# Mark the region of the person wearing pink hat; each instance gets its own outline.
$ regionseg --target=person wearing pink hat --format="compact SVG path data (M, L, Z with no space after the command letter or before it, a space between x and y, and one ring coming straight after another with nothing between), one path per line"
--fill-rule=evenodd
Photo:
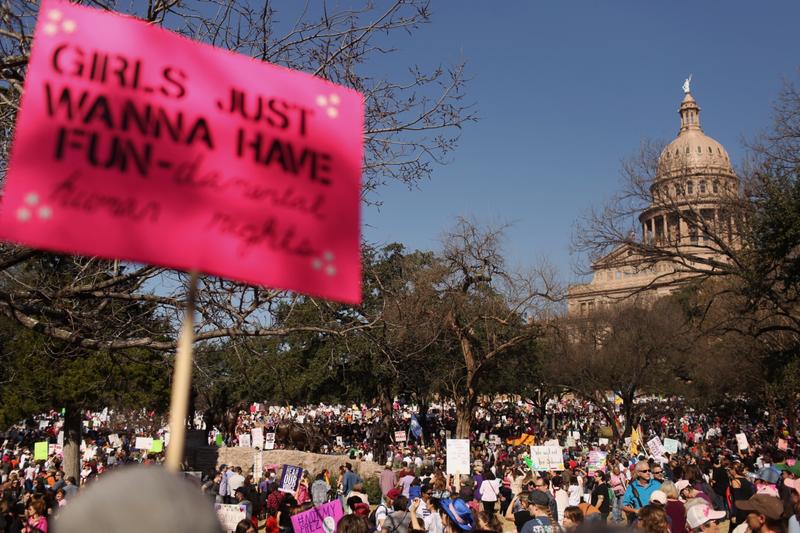
M705 503L698 503L689 507L688 506L686 518L687 525L691 532L696 533L717 533L719 530L718 523L726 517L725 511L714 511L710 506Z

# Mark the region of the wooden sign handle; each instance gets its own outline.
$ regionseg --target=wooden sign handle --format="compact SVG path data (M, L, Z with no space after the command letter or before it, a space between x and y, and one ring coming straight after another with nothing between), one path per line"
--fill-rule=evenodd
M198 279L198 271L192 271L182 325L178 342L171 395L170 414L170 442L166 452L166 467L170 472L180 472L185 444L186 422L191 384L193 361L194 325L193 318L195 307Z

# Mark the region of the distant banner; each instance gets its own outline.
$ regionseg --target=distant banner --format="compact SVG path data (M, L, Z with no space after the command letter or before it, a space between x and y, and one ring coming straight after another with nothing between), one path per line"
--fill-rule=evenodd
M246 519L246 506L238 504L225 504L215 503L214 505L217 516L225 532L232 532L236 531L237 526L240 521Z
M737 442L737 444L739 451L747 450L749 447L748 439L744 433L739 433L735 435Z
M135 442L135 449L150 451L153 446L153 438L141 437L136 437Z
M291 516L291 522L293 527L294 533L334 533L336 529L337 524L344 514L339 498L319 506L315 506L307 511Z
M507 444L514 446L528 446L532 445L535 441L535 436L529 435L526 433L522 433L519 437L513 438L509 438L506 440Z
M251 431L251 446L255 448L263 449L264 441L264 435L263 428L259 427L260 428L253 428Z
M530 456L532 463L532 469L538 471L565 470L563 459L563 448L560 446L530 446Z
M596 450L591 450L589 454L587 466L587 471L592 472L601 470L605 469L607 457L607 454L608 453Z
M280 491L293 494L298 490L301 479L302 478L303 468L301 467L290 465L283 465L283 467L278 487Z
M663 458L665 450L660 438L656 436L647 442L647 447L651 455L656 458Z
M678 453L679 445L680 444L678 440L669 438L665 438L663 443L665 451L670 454L674 454Z
M446 444L446 472L448 475L453 474L470 474L470 444L469 439L447 439Z

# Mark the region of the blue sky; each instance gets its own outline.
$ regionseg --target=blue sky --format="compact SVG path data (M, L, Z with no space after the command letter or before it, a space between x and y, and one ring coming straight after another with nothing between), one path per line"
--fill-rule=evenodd
M390 185L380 191L381 208L364 208L364 236L371 242L404 242L409 248L436 249L441 234L459 214L494 223L514 223L508 234L507 252L513 263L530 266L545 258L557 268L564 282L577 279L572 265L581 258L570 255L569 245L576 220L592 205L599 206L620 187L620 160L636 151L644 137L669 140L677 134L681 84L689 72L693 74L692 92L702 109L701 119L705 132L725 145L735 163L745 154L742 141L769 126L771 104L785 79L797 77L800 60L800 1L627 1L471 2L441 1L432 3L433 21L409 38L397 35L392 42L400 51L387 59L400 70L412 63L426 64L468 62L467 100L475 103L482 120L467 126L450 164L436 168L431 179L411 190L401 185Z

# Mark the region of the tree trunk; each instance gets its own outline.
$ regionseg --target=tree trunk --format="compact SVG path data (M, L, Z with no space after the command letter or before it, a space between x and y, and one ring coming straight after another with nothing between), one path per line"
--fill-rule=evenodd
M473 418L473 414L477 401L477 395L472 387L470 385L466 386L468 390L464 396L455 399L456 407L456 432L455 437L460 439L469 438L471 429L471 425ZM468 384L472 383L472 381L468 376Z
M456 431L455 438L464 439L469 438L472 419L472 409L464 407L459 403L456 408Z
M82 427L82 419L80 410L73 407L67 407L65 410L65 422L63 428L64 433L63 450L63 466L65 478L74 477L77 483L80 479L80 450Z

